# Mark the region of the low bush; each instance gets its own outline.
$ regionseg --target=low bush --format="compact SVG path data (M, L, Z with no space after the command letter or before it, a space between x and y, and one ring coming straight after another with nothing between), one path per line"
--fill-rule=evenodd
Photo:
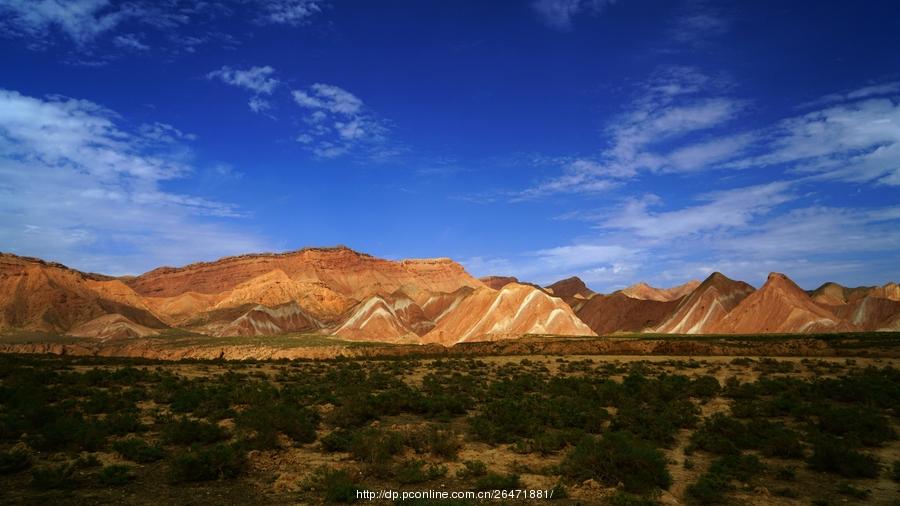
M734 489L731 481L739 479L743 481L749 480L763 471L765 467L754 455L728 455L721 457L712 463L708 471L701 475L696 482L688 486L685 493L694 502L700 504L719 504L726 503L726 493Z
M870 408L844 407L830 407L819 410L817 427L824 432L851 440L855 443L865 446L877 446L897 438L887 417Z
M618 491L607 500L607 504L611 506L660 506L659 502L655 500L637 495L626 493L628 492Z
M151 463L165 458L165 451L158 446L154 446L141 439L133 438L114 442L112 446L114 450L127 459L139 463Z
M487 473L487 467L485 463L477 460L468 460L463 462L464 467L457 471L457 476L462 479L485 476Z
M624 484L626 491L634 493L646 493L658 489L666 489L672 484L672 479L667 469L665 455L653 446L625 432L610 432L601 439L590 436L582 439L560 465L560 470L563 475L579 481L594 479L609 486L614 486L620 482Z
M324 450L328 452L347 452L351 451L353 439L356 433L354 431L343 429L336 429L321 439L321 443Z
M251 444L258 448L272 448L277 447L276 432L281 432L299 444L312 443L316 438L316 429L319 422L319 416L314 412L301 406L285 403L255 406L243 411L236 419L238 427L252 431L256 434L251 439Z
M807 461L810 468L814 470L832 473L848 478L876 478L879 473L879 460L873 456L862 453L849 446L846 442L832 438L822 437L814 444L813 453Z
M495 472L488 472L476 480L474 486L475 490L481 491L496 490L512 490L521 488L521 484L519 476L515 474L507 474L503 475Z
M32 469L31 473L32 477L31 486L39 490L54 489L69 489L77 487L78 483L74 475L75 467L67 463L45 466Z
M314 471L308 482L308 486L313 490L322 494L325 502L329 504L338 503L352 503L357 501L357 491L359 487L352 479L349 474L343 470L337 470L326 467L320 467Z
M427 465L424 461L418 460L409 460L398 465L395 471L395 477L400 484L415 484L430 481L446 475L447 469L445 466Z
M194 420L185 418L181 418L167 424L162 431L162 438L166 443L180 445L209 444L225 440L230 437L226 431L217 425L212 424L201 420Z
M31 465L31 458L29 454L26 450L19 448L4 452L0 452L0 475L4 475L13 474L28 469Z
M114 435L123 435L131 433L136 433L143 432L147 429L140 420L138 413L134 411L126 411L124 412L118 412L109 414L104 420L104 425L108 433Z
M203 448L195 447L176 456L171 459L169 477L172 482L193 482L235 478L240 475L246 464L246 455L244 451L233 445L221 444Z
M120 465L109 465L101 469L97 476L99 483L108 487L117 487L126 485L135 479L135 475L133 474L130 466Z
M867 499L871 494L871 490L858 488L848 483L841 483L835 489L837 493L847 496L852 497L856 499L863 500Z

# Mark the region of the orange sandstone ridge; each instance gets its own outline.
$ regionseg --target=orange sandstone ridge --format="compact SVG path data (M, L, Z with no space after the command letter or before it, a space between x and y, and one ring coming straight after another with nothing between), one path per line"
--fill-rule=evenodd
M695 281L664 290L641 283L609 295L595 294L579 278L569 278L543 288L506 277L473 278L461 265L447 258L392 261L378 258L343 247L304 249L288 253L243 255L178 267L162 267L138 276L120 278L76 271L58 263L0 253L0 333L28 331L106 340L149 337L165 332L188 332L202 336L260 336L315 334L355 341L451 345L462 342L508 339L531 334L578 336L624 332L651 332L683 334L858 331L900 330L900 290L895 282L876 287L845 288L832 282L806 293L784 275L773 273L759 290L716 272L701 283Z

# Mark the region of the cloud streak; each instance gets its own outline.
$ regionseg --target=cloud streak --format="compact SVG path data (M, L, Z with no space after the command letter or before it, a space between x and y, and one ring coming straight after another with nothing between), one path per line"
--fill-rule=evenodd
M615 3L617 0L533 0L531 6L545 24L554 29L565 31L572 29L573 19L577 16L583 14L598 14L606 7Z
M116 274L137 273L159 264L183 264L201 258L211 259L224 255L266 249L266 241L234 228L229 222L245 214L231 204L165 190L162 183L190 177L194 170L182 142L192 137L171 126L158 123L130 132L120 128L117 114L89 101L61 98L41 99L6 90L0 92L0 242L16 251L62 261L79 268Z
M306 112L304 120L308 128L295 139L305 146L318 158L335 158L361 149L374 156L384 153L387 140L388 129L384 123L368 111L362 100L350 92L332 84L315 83L306 89L293 90L292 96L296 104Z
M226 84L252 91L253 95L247 104L251 110L256 113L268 111L271 107L271 103L261 95L271 95L281 83L274 77L275 69L269 66L255 66L245 69L237 69L226 65L219 69L208 73L206 77L211 80L218 80Z

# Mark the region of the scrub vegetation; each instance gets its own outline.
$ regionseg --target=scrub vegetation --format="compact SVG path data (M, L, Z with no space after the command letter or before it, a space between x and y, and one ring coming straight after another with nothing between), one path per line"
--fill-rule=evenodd
M671 497L688 504L730 504L762 499L788 503L889 502L900 488L900 444L897 430L900 405L900 373L891 359L840 359L556 357L551 356L259 362L155 362L119 359L0 355L0 495L2 502L187 502L201 497L212 502L271 503L329 503L357 501L357 490L413 490L482 491L522 489L552 491L556 503L657 504Z

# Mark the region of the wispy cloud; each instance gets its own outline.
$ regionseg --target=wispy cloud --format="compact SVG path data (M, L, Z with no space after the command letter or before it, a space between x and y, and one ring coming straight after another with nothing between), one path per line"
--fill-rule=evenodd
M600 228L627 230L642 238L669 240L692 236L697 234L741 228L747 226L756 218L769 212L777 206L793 199L789 191L790 184L786 182L773 182L773 183L702 194L695 198L702 204L669 211L654 212L652 208L663 203L658 196L650 195L635 199L629 199L622 208L599 224Z
M128 5L120 7L114 6L107 0L73 0L69 1L51 0L4 0L0 5L4 28L22 36L39 38L51 30L58 29L77 44L82 45L92 40L99 35L112 29L136 13L135 9Z
M874 183L900 187L900 93L884 98L871 98L873 87L846 94L844 101L797 117L785 119L771 129L765 143L760 146L761 154L736 161L733 166L742 168L751 167L785 166L794 173L805 174L814 179L824 179L858 183ZM879 89L879 94L891 88L886 86ZM866 97L855 101L851 96Z
M246 19L251 25L282 25L297 26L309 24L314 17L324 11L327 4L325 0L251 0L200 2L192 0L131 0L123 2L107 0L1 0L0 5L0 36L21 39L32 49L38 50L59 46L71 54L65 61L80 65L102 65L127 52L147 52L155 48L165 49L166 54L193 53L202 45L213 42L226 46L235 46L238 42L232 34L209 30L210 26L222 18ZM148 37L149 32L157 37Z
M236 69L226 65L220 69L207 74L207 78L221 81L230 85L246 89L254 93L248 104L252 112L262 112L271 109L271 103L260 95L271 95L277 87L282 83L274 77L275 69L269 66L255 66L245 69Z
M721 5L703 0L689 0L679 10L672 23L670 34L671 41L687 48L696 48L703 45L711 39L727 33L730 28L731 20L722 12ZM671 51L672 47L666 49Z
M515 195L514 199L534 198L557 193L581 193L608 190L643 172L684 172L701 170L737 158L753 140L752 134L731 135L723 138L698 138L698 134L706 134L733 121L746 106L746 102L721 94L724 84L689 67L668 67L646 82L639 85L639 94L633 99L628 108L610 122L604 130L609 146L594 158L565 162L561 176L544 181Z
M363 148L374 156L384 152L388 129L384 123L368 111L362 100L350 92L334 85L317 83L304 90L300 89L292 91L293 101L307 112L304 120L308 128L295 139L307 147L317 156L323 158L335 158L348 153L357 148Z
M263 10L260 20L265 23L293 25L299 25L308 23L312 17L322 12L326 4L323 0L260 0Z
M545 23L552 28L560 30L568 30L572 28L573 20L578 14L596 14L602 11L606 7L615 3L617 0L534 0L531 5L534 10Z
M236 229L228 222L245 214L233 205L192 195L164 190L164 182L190 177L195 171L188 148L181 144L192 137L169 125L157 123L130 132L120 128L117 114L89 101L63 98L42 99L23 95L14 91L0 90L0 241L5 249L62 261L80 268L117 274L134 273L162 263L177 264L229 254L266 249L266 241Z

